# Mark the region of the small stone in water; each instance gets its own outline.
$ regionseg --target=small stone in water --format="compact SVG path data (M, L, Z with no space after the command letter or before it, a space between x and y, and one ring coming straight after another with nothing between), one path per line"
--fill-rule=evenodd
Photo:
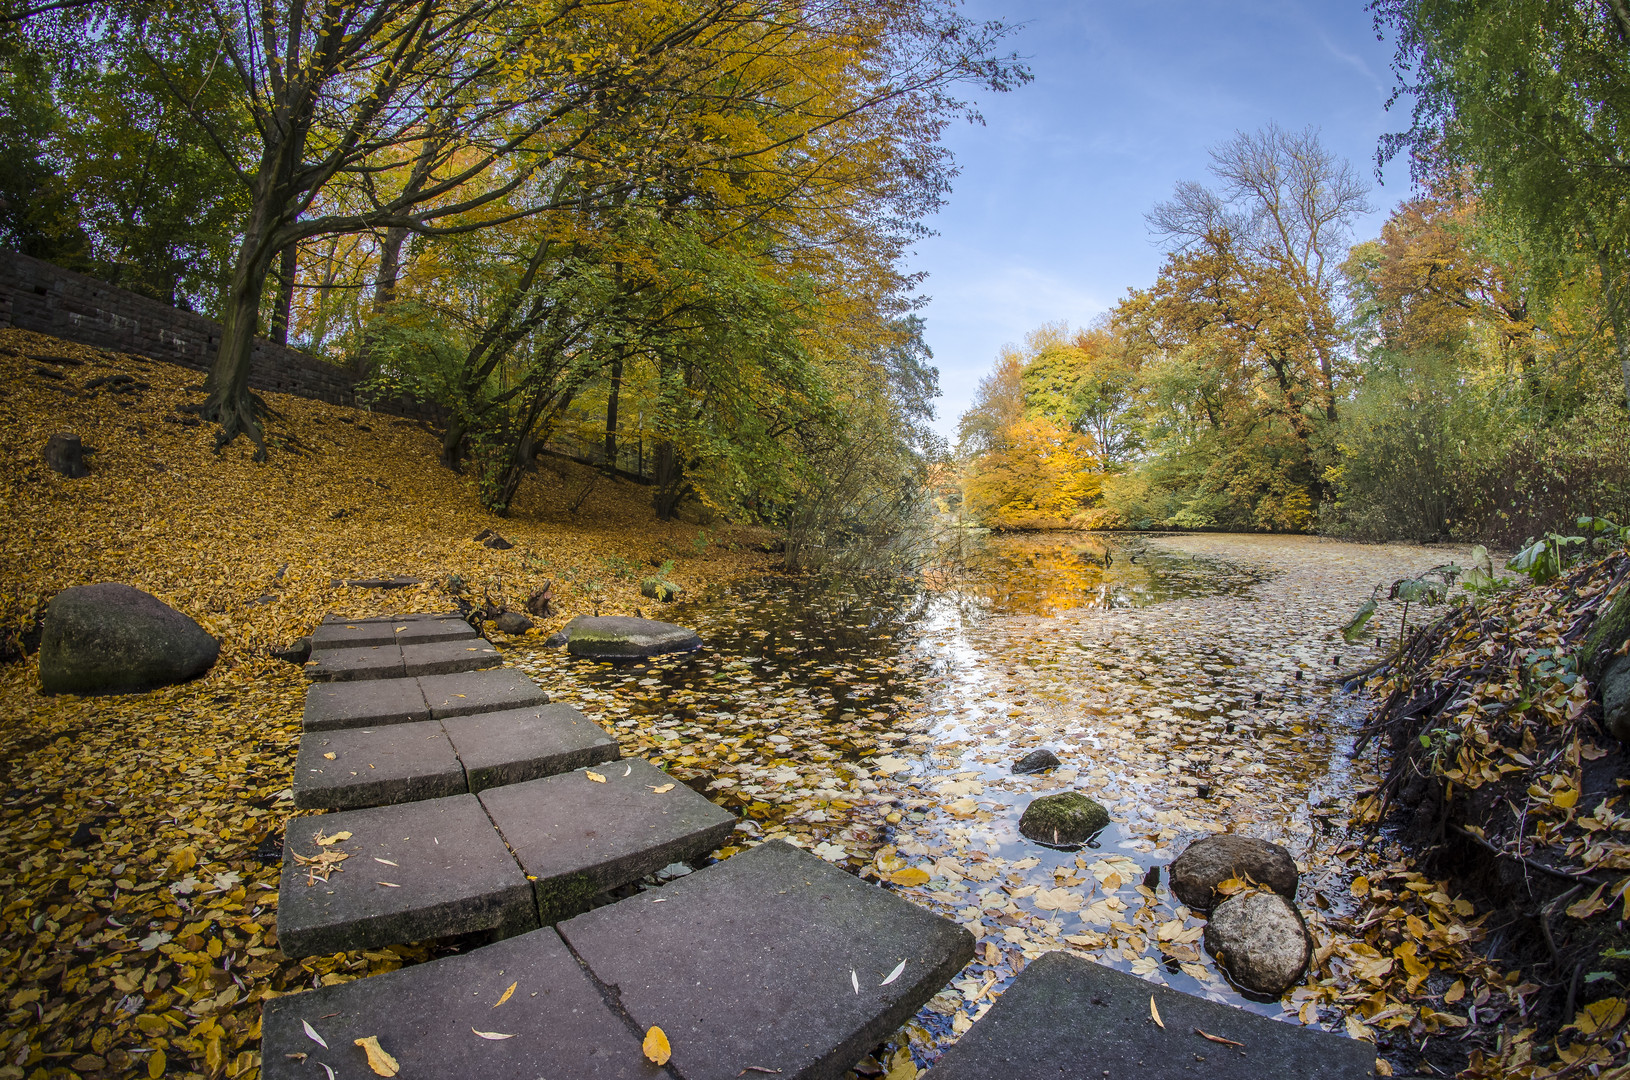
M1057 846L1076 846L1086 842L1108 825L1110 816L1102 805L1077 792L1064 792L1035 799L1024 811L1019 824L1021 834L1037 842Z
M1061 763L1052 751L1042 748L1030 752L1013 764L1012 771L1016 774L1032 774L1058 767Z

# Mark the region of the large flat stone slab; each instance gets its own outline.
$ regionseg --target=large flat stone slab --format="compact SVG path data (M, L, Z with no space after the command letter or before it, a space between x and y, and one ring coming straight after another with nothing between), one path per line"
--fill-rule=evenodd
M388 646L396 644L396 635L394 626L388 622L370 622L349 623L322 623L311 632L312 652L341 648Z
M307 689L302 726L307 732L352 727L407 723L432 719L418 679L403 678L360 682L317 683Z
M735 817L642 759L631 759L595 769L604 782L592 781L583 770L482 791L479 798L536 888L540 920L549 922L581 912L595 894L638 879L673 862L698 858L719 846L734 831Z
M279 946L290 957L386 945L484 930L502 937L538 927L532 889L474 795L464 794L440 799L292 819L286 830L277 919ZM296 854L310 856L319 850L313 835L320 829L326 836L348 830L350 838L329 847L350 856L326 881L308 885L308 870L297 862Z
M293 794L297 809L350 809L444 797L468 791L466 773L440 722L433 720L371 728L354 728L304 733L293 775Z
M457 616L414 620L397 625L396 642L403 646L436 642L481 640L480 635L467 623Z
M579 616L569 621L559 633L570 655L588 659L605 660L628 660L675 652L696 650L701 647L702 641L695 631L666 622L623 616Z
M545 705L527 708L449 718L442 723L464 769L470 791L523 782L613 760L621 756L618 744L609 734L570 705Z
M643 1057L639 1037L603 1002L597 990L552 930L544 929L471 951L374 977L271 1000L263 1007L261 1075L269 1080L312 1080L327 1075L319 1065L327 1065L340 1078L372 1077L364 1052L354 1040L371 1036L398 1061L401 1077L448 1077L505 1080L651 1080L663 1074ZM325 1051L304 1032L306 1022L328 1043ZM506 1039L482 1039L475 1030L514 1036ZM503 1005L493 1008L512 983L516 989Z
M548 697L536 683L515 669L497 669L420 678L419 684L432 716L438 719L548 704Z
M503 658L497 649L483 638L465 639L401 645L400 652L406 675L414 676L428 676L465 672L497 667L502 664Z
M1261 1080L1267 1077L1293 1077L1299 1080L1357 1080L1374 1076L1375 1048L1367 1042L1271 1019L1164 987L1062 952L1052 952L1031 963L984 1017L933 1066L934 1080L1057 1080L1062 1076L1100 1076L1146 1080ZM1237 1047L1210 1042L1195 1029L1243 1044ZM1151 1022L1149 1002L1153 996L1165 1028Z
M306 674L315 681L351 681L399 678L405 675L401 648L393 642L387 645L332 648L314 652L305 665Z
M687 1080L734 1080L752 1067L803 1080L835 1079L906 1020L972 958L974 941L968 931L781 841L761 845L662 887L659 897L646 892L561 923L558 931L602 983L617 985L621 1005L640 1029L660 1025L673 1045L673 1069ZM1079 1063L1063 1075L1098 1077L1096 1064L1088 1074ZM906 967L893 983L880 985L903 959Z

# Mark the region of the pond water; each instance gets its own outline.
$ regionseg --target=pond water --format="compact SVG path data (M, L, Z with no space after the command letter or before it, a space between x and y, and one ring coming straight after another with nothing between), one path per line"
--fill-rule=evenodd
M1029 959L1063 948L1153 980L1288 1020L1340 1026L1329 992L1299 989L1282 1001L1256 1001L1232 988L1200 946L1202 924L1149 871L1167 864L1194 838L1228 830L1286 845L1303 868L1302 904L1317 944L1327 948L1340 931L1327 925L1350 910L1344 880L1358 846L1347 832L1346 808L1374 774L1349 756L1360 702L1321 679L1378 655L1343 642L1337 630L1376 586L1450 560L1446 549L1325 543L1309 538L1200 535L1113 538L1050 535L991 539L969 551L964 566L917 584L769 577L736 582L650 614L697 628L708 645L700 653L623 667L572 661L556 650L530 649L513 657L556 695L616 732L625 754L646 756L743 816L735 848L772 836L789 839L967 926L980 938L976 961L897 1036L923 1065L981 1015ZM1021 838L1017 819L1037 795L1077 789L1107 806L1113 823L1088 848L1060 851ZM1037 776L1013 776L1011 763L1038 746L1054 751L1062 767ZM1376 623L1395 634L1398 615L1384 603Z

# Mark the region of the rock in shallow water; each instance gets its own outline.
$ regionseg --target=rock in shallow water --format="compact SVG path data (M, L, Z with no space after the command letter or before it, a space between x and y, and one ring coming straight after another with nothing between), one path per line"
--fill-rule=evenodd
M634 659L700 648L702 643L695 631L666 622L623 616L580 616L567 623L558 634L550 639L563 638L570 655L590 659L607 660Z
M146 593L122 584L110 583L67 588L53 598L46 612L40 649L40 675L45 692L87 693L138 690L184 681L208 671L219 655L219 644L197 622Z
M1056 846L1076 846L1086 842L1108 825L1110 816L1103 806L1078 792L1064 792L1035 799L1024 811L1019 824L1021 835L1038 842Z
M1016 774L1033 774L1060 766L1060 761L1052 751L1043 748L1031 751L1012 765L1012 772Z
M1206 947L1239 986L1258 993L1279 996L1300 980L1310 959L1310 944L1303 919L1293 904L1275 892L1253 891L1232 896L1216 906L1209 919L1204 938Z
M525 616L517 612L503 612L494 621L494 625L500 632L511 635L517 635L524 634L533 627L532 621Z
M1218 884L1231 878L1248 878L1288 898L1294 899L1299 879L1298 870L1288 851L1279 845L1261 839L1234 834L1221 834L1198 840L1188 846L1170 866L1169 877L1172 890L1184 904L1198 911L1208 911L1217 901L1215 890Z

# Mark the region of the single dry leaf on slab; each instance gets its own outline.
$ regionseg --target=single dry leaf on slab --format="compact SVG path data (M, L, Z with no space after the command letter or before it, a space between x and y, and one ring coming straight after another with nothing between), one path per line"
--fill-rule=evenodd
M329 1046L308 1021L303 1020L302 1023L305 1034L312 1040L325 1049Z
M515 1035L495 1032L486 1032L478 1030L472 1027L472 1032L484 1040L495 1041L506 1040L515 1037Z
M662 1065L667 1064L671 1057L671 1047L667 1037L660 1027L652 1026L647 1032L642 1044L642 1049L646 1057L655 1064Z
M327 846L350 839L353 834L349 831L340 831L332 835L325 836L320 829L315 837L315 842L320 846Z
M584 769L584 775L590 780L599 783L606 783L606 777L592 770Z
M673 789L675 785L674 783L668 783L661 785L652 787L653 792L657 794L661 794Z
M508 1001L518 987L518 981L512 983L503 993L493 1007L496 1008Z
M854 993L858 994L860 989L857 972L852 969L851 973L851 977Z
M903 972L906 962L903 958L885 979L879 984L884 987L894 982Z
M361 1047L365 1052L370 1069L377 1075L385 1077L395 1077L401 1069L397 1060L381 1047L376 1036L354 1039L354 1045Z
M334 752L327 752L322 756L327 760L336 760L337 756Z
M1164 1024L1158 1010L1154 996L1150 996L1150 1014L1153 1021L1164 1030Z
M1244 1047L1243 1043L1207 1033L1201 1029L1195 1027L1194 1032L1204 1038L1212 1042L1235 1047Z

